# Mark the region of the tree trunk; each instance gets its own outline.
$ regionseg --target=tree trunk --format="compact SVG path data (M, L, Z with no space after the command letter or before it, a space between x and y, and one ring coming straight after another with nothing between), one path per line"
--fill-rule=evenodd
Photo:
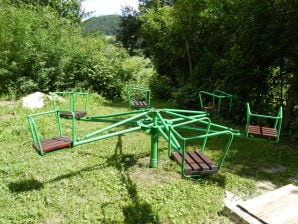
M192 77L193 74L192 61L190 47L189 41L186 36L185 34L185 40L187 55L188 60L189 72L189 77Z
M290 84L290 87L288 91L288 95L285 108L284 115L283 128L286 133L289 131L289 127L291 122L294 118L293 113L296 102L296 101L298 98L298 72L296 68L294 71L294 76Z

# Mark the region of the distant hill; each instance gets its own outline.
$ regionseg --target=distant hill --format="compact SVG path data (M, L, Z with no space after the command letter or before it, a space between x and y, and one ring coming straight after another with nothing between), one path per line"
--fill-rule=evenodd
M83 22L82 27L81 29L82 33L92 33L98 31L102 32L103 34L110 35L115 35L119 29L120 17L119 15L107 15L105 16L93 17Z

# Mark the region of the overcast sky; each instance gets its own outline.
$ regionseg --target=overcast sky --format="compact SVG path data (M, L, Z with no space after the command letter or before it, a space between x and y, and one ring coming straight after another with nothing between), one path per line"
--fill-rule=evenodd
M108 15L117 14L121 15L121 7L130 6L137 10L138 6L138 0L84 0L82 3L82 7L85 12L93 12L91 16L95 16Z

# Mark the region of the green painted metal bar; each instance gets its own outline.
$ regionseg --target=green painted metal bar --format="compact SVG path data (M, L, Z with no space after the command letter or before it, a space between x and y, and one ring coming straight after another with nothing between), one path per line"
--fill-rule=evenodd
M251 112L250 108L249 103L246 103L246 124L245 133L247 138L248 136L249 125L251 121L250 120L251 116Z
M103 132L108 130L119 126L123 124L128 123L128 122L139 118L147 114L149 112L145 111L147 112L144 112L135 116L128 118L119 122L115 123L111 125L96 131L86 135L85 137L88 138Z
M207 128L203 129L199 129L195 128L190 130L201 130L205 132L205 134L208 134L210 130L211 122L211 120L207 117L202 117L204 118L200 118L193 120L189 120L182 123L176 124L171 126L172 130L175 134L173 136L177 135L179 138L187 140L191 140L195 138L183 138L180 133L175 130L175 128L184 127L190 127L184 125L196 123L201 123L201 121L206 120L208 121L208 125ZM201 148L202 148L202 151L204 151L207 140L207 138L208 137L204 138ZM169 152L169 156L170 154L172 152ZM168 133L171 135L171 132ZM169 138L172 139L172 136ZM178 144L180 143L176 140L178 143Z
M205 120L209 121L207 123L208 126L209 124L210 126L211 122L210 118L206 117L201 117L203 118L199 118L185 121L181 123L175 124L174 123L171 127L175 128L176 127L183 126L187 124L195 123L196 121L196 123L200 123L204 121ZM206 124L206 122L203 123Z
M177 109L161 109L159 110L164 112L168 111L173 112L188 113L195 114L206 115L208 114L204 111L189 110Z
M208 135L210 130L211 124L211 120L207 117L202 117L204 118L195 119L197 120L188 121L181 123L180 122L179 126L194 123L202 123L202 121L207 120L207 128L205 130L205 136L207 133ZM204 153L206 143L207 141L207 137L205 137L202 144L201 148L203 149L201 149ZM186 140L189 140L194 138L186 138ZM173 129L175 126L175 125L173 125ZM203 123L206 124L206 122ZM177 128L178 126L178 125L176 126Z
M131 107L132 103L132 97L131 92L135 90L136 91L144 92L146 95L146 99L147 107L145 108L150 108L151 103L150 100L151 94L151 90L147 88L134 86L128 85L125 87L125 91L128 98L128 102Z
M238 130L236 130L225 126L213 123L211 123L211 128L219 128L225 130L232 131L230 132L235 132L235 134L240 131ZM205 121L201 121L202 123L207 124Z
M225 98L229 98L229 112L231 112L232 106L232 101L233 95L227 93L223 91L217 89L213 91L215 92L214 93L218 95L217 93L219 93L225 96L227 97Z
M189 120L179 124L173 125L171 127L176 135L180 138L182 139L191 140L195 139L195 137L185 138L182 137L180 133L175 130L175 128L180 127L185 127L185 125L190 124L197 123L201 123L201 121L206 120L208 121L208 125L207 128L203 129L202 130L207 134L209 133L211 124L211 120L207 117L203 117L195 120ZM203 141L202 147L202 151L204 151L207 140L207 138L206 137ZM194 130L193 128L192 130Z
M162 111L165 112L167 114L178 117L179 118L187 119L188 120L192 120L193 118L189 116L184 115L169 111ZM207 116L205 114L201 114L198 116L202 117Z
M210 92L204 91L200 91L199 94L199 100L200 106L203 110L204 108L202 95L207 95L211 97L212 105L215 108L217 108L217 111L219 114L222 102L222 99L229 99L229 112L231 111L232 105L232 97L234 96L223 91L215 89L212 93ZM217 107L216 105L216 99L218 99Z
M79 139L79 140L75 142L73 146L76 146L92 142L108 138L127 133L136 131L141 130L141 127L137 126L139 127L135 127L119 131L111 133L110 133L96 137L92 138L84 139Z
M91 119L104 118L114 117L133 114L139 113L143 113L144 111L140 110L132 110L134 111L130 111L118 113L108 114L96 116L89 116L85 118L81 118L80 120L87 120ZM149 111L150 110L145 110L145 111Z
M280 137L280 135L282 124L282 119L283 115L282 111L282 107L280 106L279 110L278 115L279 118L276 120L275 124L275 128L278 130L276 142L278 142Z
M275 128L277 128L279 123L280 123L280 126L282 122L278 122L281 120L282 120L282 116L283 116L282 112L282 108L280 105L278 112L276 121L274 125Z
M186 146L186 140L184 139L182 139L182 144L183 142L182 147L183 145L182 150L182 156L181 171L183 176L187 176L185 174L185 165L186 161L185 160Z
M249 126L251 123L251 118L253 117L265 119L271 120L275 120L273 128L275 128L277 131L277 136L275 140L275 142L278 142L280 138L281 127L282 123L282 115L283 117L282 110L282 106L280 106L278 111L277 116L273 116L267 115L257 114L251 113L251 111L249 103L246 103L246 126L245 133L246 137L249 137Z
M41 144L38 131L36 123L33 118L32 116L28 117L29 125L31 132L32 137L33 139L33 143L37 143L38 147L38 150L41 155L45 154L43 153Z
M170 134L169 131L169 126L165 121L165 120L158 111L157 113L157 117L158 115L159 120L162 124L166 130L168 134ZM173 144L175 148L179 148L180 147L178 142L175 137L174 139L173 142L174 140ZM166 135L162 130L161 128L160 131L161 132L163 137L164 137L166 141L169 141L169 136Z
M169 128L167 123L166 123L164 119L159 112L156 112L156 115L158 119L159 117L159 121L163 124L164 127L168 132Z
M189 141L200 139L204 138L205 139L216 136L223 135L229 135L229 137L225 146L224 149L223 153L218 163L218 170L221 168L227 155L231 145L233 138L233 133L227 130L209 133L204 134L192 137L185 137L181 136L181 134L175 130L175 128L171 126L170 128L170 132L173 132L174 134L175 135L182 140L182 156L181 171L183 176L186 177L201 177L206 175L204 174L198 174L190 175L186 175L185 170L185 162L186 146L186 142ZM206 149L202 149L203 152Z
M41 156L42 155L46 154L43 151L39 134L37 125L34 119L34 117L42 116L52 114L54 113L57 120L57 124L60 137L61 135L62 137L63 132L60 118L59 113L57 110L52 110L54 111L50 111L38 113L30 115L27 116L32 137L34 143L37 143L38 147L38 150Z
M71 136L72 144L74 144L76 140L76 134L75 117L75 112L73 111L59 111L61 110L57 111L57 116L60 133L60 136L62 136L63 131L62 129L61 118L60 114L63 113L68 112L66 113L71 113L71 119L72 127L72 131Z
M163 128L158 127L158 130L161 134L163 138L164 136L164 139L168 142L170 138L162 129ZM175 137L176 136L172 136L172 137L174 140L175 141L171 143L173 147L177 150L181 147L179 143Z
M198 116L195 117L195 118L191 116L187 116L179 114L166 110L164 110L164 112L174 116L177 116L184 119L184 120L187 119L188 121L177 124L171 125L173 126L177 125L193 123L195 119L197 122L197 119L201 119L210 121L208 125L207 132L210 130L210 123L211 123L210 119L206 117L206 113L204 111L203 113L199 112ZM173 111L181 112L182 111L186 111L184 110L174 110L176 109L172 110ZM178 141L174 138L175 140L174 139L176 146L177 144L179 145ZM206 144L204 140L204 145ZM198 112L196 111L191 111L194 112ZM169 134L171 134L170 132Z
M69 109L66 110L74 111L77 110L74 108L76 108L75 104L77 96L84 96L84 112L87 112L88 98L89 93L78 92L62 91L57 91L51 94L53 108L56 110L58 109L55 98L59 95L63 96L64 95L68 95L69 97Z
M186 119L182 118L175 118L173 119L166 119L168 120L172 123L179 122L179 121L183 121ZM194 119L204 117L201 115L194 115L192 116L188 116L189 119Z
M151 144L150 161L149 165L151 168L155 168L158 167L158 126L157 122L158 122L157 112L154 112L153 117L153 122L154 126L151 129Z

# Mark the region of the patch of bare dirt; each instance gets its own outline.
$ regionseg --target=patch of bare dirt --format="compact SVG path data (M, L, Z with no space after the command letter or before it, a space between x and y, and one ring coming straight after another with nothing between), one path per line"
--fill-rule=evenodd
M150 158L149 157L145 157L141 159L140 158L137 164L139 167L135 169L130 172L130 178L138 185L144 187L148 187L162 184L166 184L171 182L177 179L180 179L181 177L180 173L174 171L172 172L166 171L166 161L160 160L157 168L149 168L149 162Z
M2 120L8 120L14 117L14 115L12 114L5 114L1 116L0 115L0 120L4 121Z
M9 100L3 100L5 101L0 101L0 106L5 106L14 105L17 103L15 101Z

